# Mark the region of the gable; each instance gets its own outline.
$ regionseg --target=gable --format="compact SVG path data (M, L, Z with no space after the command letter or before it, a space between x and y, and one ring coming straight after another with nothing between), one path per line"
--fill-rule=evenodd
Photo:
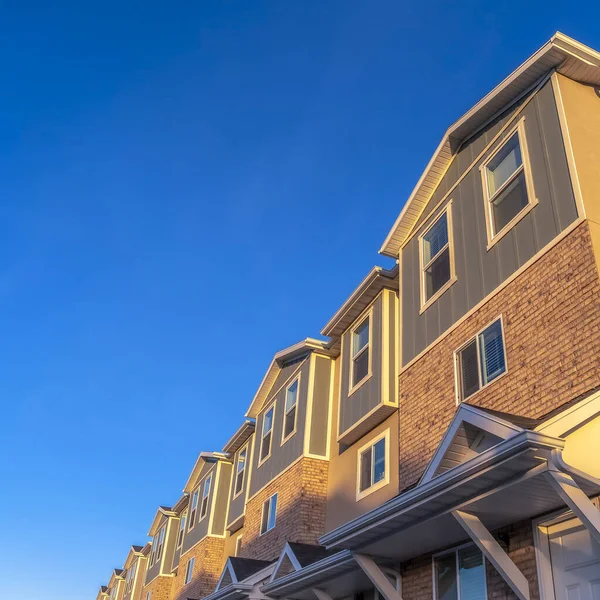
M280 562L277 566L274 572L272 577L272 581L291 573L296 571L296 569L287 555L283 555Z
M215 589L217 591L234 583L238 581L235 578L235 574L232 569L230 560L227 560Z

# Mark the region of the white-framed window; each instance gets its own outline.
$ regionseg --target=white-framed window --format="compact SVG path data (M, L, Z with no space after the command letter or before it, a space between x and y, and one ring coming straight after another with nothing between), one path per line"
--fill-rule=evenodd
M244 484L246 468L248 449L248 445L245 445L239 452L237 457L236 466L235 480L234 485L234 498L238 496L242 492Z
M522 118L518 125L508 134L506 139L481 166L483 189L486 213L486 229L488 236L488 245L508 232L537 202L535 198L529 164L524 123Z
M155 538L156 542L155 564L159 562L162 556L164 543L165 531L165 527L164 524Z
M433 556L434 600L487 600L487 589L485 569L485 563L481 552L473 543Z
M368 378L371 371L371 355L370 351L371 341L371 312L360 321L351 331L350 339L351 345L350 392Z
M204 482L202 494L201 506L200 519L202 519L207 515L208 509L209 498L211 487L212 479L212 475L209 475Z
M359 449L358 454L357 477L357 500L358 500L389 483L389 429L388 429Z
M136 572L137 562L134 562L128 569L127 571L125 585L125 593L127 594L131 592L134 583L135 577Z
M151 591L148 591L146 595L146 599L144 600L151 600Z
M185 585L191 582L193 574L194 562L194 557L193 557L188 560L186 567L185 575L184 584Z
M282 444L296 432L297 405L299 384L299 378L297 378L286 388L285 397L285 402L283 422Z
M177 538L177 542L176 547L179 548L182 546L184 538L187 519L187 510L181 514L180 519Z
M274 528L276 523L277 496L277 492L263 502L262 509L260 535L262 535Z
M239 556L242 546L242 535L241 535L236 539L235 548L235 556Z
M419 249L421 272L421 305L422 309L432 303L444 293L455 280L452 232L452 223L451 202L436 219L419 237Z
M455 352L455 367L457 387L457 400L462 402L506 372L507 368L506 364L505 347L503 331L502 318L500 317L475 335Z
M271 455L272 434L274 414L274 404L265 413L263 417L261 435L259 459L259 464L265 461Z
M196 519L197 514L197 510L199 498L199 488L196 488L193 492L190 507L189 517L188 530L189 531L194 527Z

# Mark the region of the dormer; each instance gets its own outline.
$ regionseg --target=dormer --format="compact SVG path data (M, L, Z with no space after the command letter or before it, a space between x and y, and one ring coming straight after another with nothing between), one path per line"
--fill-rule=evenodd
M187 525L189 502L189 494L184 493L178 501L172 508L172 510L176 515L176 533L175 546L171 568L172 572L176 570L179 564L179 560L182 553L183 543L185 536Z
M333 344L341 346L340 354L339 396L337 422L337 442L346 445L352 444L388 417L397 409L398 347L398 301L399 283L397 266L389 271L375 266L322 330L322 334L331 337Z
M169 575L171 571L171 567L173 556L176 534L177 515L170 507L160 506L157 511L148 534L152 538L150 554L149 556L145 581L146 585L160 575Z
M109 600L108 590L108 586L102 585L99 589L96 600Z
M141 591L143 587L147 563L147 556L143 553L144 547L133 545L130 549L124 564L124 574L125 580L123 596L123 600L139 600L141 597Z
M123 600L125 578L124 577L124 569L114 569L109 580L108 585L106 591L108 600Z

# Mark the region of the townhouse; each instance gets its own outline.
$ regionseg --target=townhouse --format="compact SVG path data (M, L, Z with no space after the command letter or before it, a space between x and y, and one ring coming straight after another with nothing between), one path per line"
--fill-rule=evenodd
M123 571L116 569L96 600L272 599L319 600L481 600L497 598L528 600L598 600L600 593L600 54L559 32L447 130L379 251L397 262L391 270L375 266L323 328L323 340L309 338L275 355L239 426L221 452L202 452L175 506L159 508L150 529L151 543L130 550Z

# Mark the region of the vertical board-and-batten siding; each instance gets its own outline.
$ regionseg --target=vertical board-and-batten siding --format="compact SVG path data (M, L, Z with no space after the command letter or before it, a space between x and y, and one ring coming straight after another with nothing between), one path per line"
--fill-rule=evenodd
M312 410L310 422L309 453L316 456L326 456L327 452L329 420L330 404L332 400L330 397L332 371L334 362L331 358L314 355L314 376Z
M220 463L218 481L214 481L215 491L212 504L209 507L209 514L212 510L212 519L210 535L221 536L225 535L225 529L228 512L228 501L233 467L231 463L223 462Z
M227 519L229 525L244 514L246 498L246 493L250 476L252 452L253 443L256 438L256 434L252 434L246 444L236 452L233 462L231 493L229 501L229 514ZM234 499L235 491L235 479L237 471L237 463L240 451L245 447L247 448L246 459L246 464L243 484L241 493Z
M517 270L578 217L551 81L548 81L514 119L514 123L525 116L525 129L535 195L539 202L514 228L487 251L486 216L481 176L479 167L486 159L507 137L501 136L472 168L447 198L451 202L456 281L437 301L420 314L420 288L419 235L446 206L448 202L431 212L479 154L522 105L523 101L481 131L460 150L426 208L413 236L401 251L402 270L402 365L407 364L437 338Z

